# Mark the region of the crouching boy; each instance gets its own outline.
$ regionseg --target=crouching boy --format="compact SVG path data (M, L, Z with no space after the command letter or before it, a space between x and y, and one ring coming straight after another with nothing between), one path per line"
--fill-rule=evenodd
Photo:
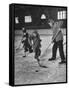
M33 39L32 37L33 43L33 52L35 53L35 57L34 55L35 59L37 59L39 65L40 65L39 61L40 61L39 57L41 54L41 49L40 51L41 45L41 40L39 35L37 31L35 31L31 34L33 34Z
M30 36L26 31L26 29L24 28L22 29L23 33L23 37L22 40L24 51L24 56L22 57L26 57L26 52L28 52L28 50L30 54L31 53L33 52L32 47Z

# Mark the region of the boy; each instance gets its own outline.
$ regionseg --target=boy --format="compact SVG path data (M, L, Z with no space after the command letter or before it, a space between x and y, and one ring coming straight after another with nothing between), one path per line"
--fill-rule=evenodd
M58 63L61 64L66 63L63 49L63 35L60 29L60 27L62 24L62 22L61 21L55 22L52 20L51 21L50 19L49 24L52 28L53 32L52 42L55 44L53 44L52 53L52 58L49 59L49 61L55 60L56 58L57 47L58 49L59 47L60 58L61 56L61 62Z
M34 31L33 34L33 39L32 37L33 43L33 52L35 53L35 57L34 55L35 59L37 59L39 65L40 65L39 61L39 57L41 53L41 49L40 51L41 45L41 40L39 35L37 31Z
M29 51L29 53L32 53L33 52L31 44L31 40L29 34L27 33L25 28L22 28L23 34L22 41L24 50L24 54L25 54L23 57L26 57L26 52Z

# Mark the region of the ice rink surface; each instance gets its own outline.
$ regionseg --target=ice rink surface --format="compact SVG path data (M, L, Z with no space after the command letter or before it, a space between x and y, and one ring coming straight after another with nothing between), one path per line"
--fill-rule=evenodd
M44 68L40 67L39 66L36 59L34 59L34 53L28 54L28 55L25 59L23 56L23 50L21 49L20 51L16 52L15 53L15 61L14 59L15 65L15 85L30 84L46 83L62 82L66 82L66 64L59 65L59 63L61 60L59 56L59 51L58 53L59 49L57 52L57 59L54 61L48 61L49 58L51 58L52 52L52 45L51 45L48 50L48 51L45 55L40 61L41 65L43 65L47 67L48 68ZM41 46L42 44L41 50L41 54L43 53L48 46L51 41L52 36L48 35L50 36L41 35L40 38L42 39ZM21 36L16 36L15 39L15 48L18 47L19 44L21 39ZM64 49L65 57L66 55L66 44L64 44ZM66 42L66 36L64 36L64 43ZM21 47L19 48L22 48L22 44ZM38 70L38 72L35 71Z

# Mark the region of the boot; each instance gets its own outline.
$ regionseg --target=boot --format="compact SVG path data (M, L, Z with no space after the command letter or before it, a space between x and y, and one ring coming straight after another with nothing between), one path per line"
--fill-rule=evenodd
M48 60L51 61L57 59L53 57Z
M65 60L60 60L62 61L58 63L60 64L65 64L67 62Z
M23 56L24 57L26 57L26 51Z

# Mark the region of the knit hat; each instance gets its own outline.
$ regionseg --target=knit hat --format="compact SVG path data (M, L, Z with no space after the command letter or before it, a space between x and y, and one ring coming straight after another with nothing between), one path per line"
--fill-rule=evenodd
M53 19L49 19L48 22L48 23L52 22L50 23L54 24L54 20Z
M23 26L22 31L25 32L26 32L26 30Z

